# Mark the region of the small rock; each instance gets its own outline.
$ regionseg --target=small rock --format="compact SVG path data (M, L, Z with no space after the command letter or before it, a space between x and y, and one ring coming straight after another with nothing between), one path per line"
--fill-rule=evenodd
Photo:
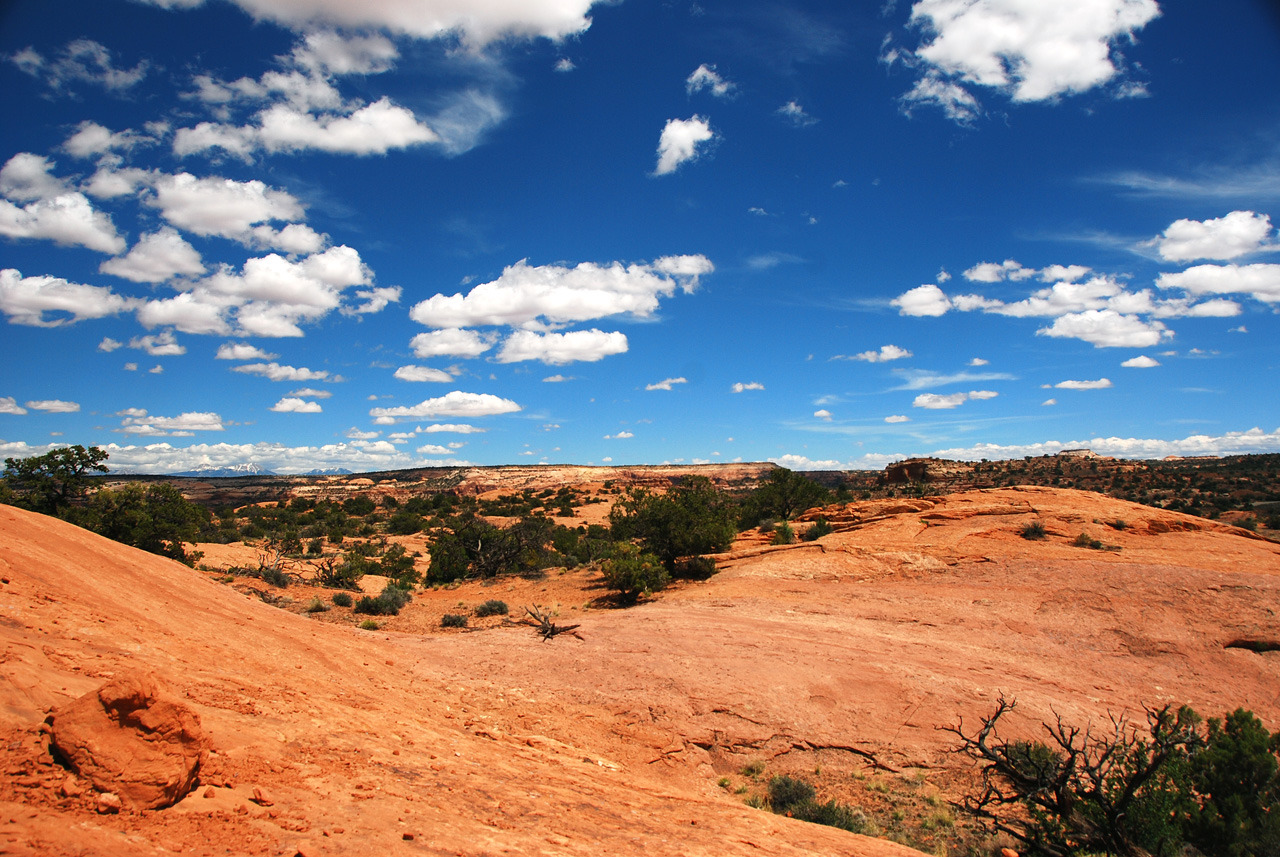
M413 841L415 838L415 834L406 832L402 834L402 840L407 841Z
M253 793L252 802L260 806L265 807L272 806L274 802L270 800L264 791L258 787L253 787Z
M98 795L96 806L97 811L101 814L111 814L118 813L121 809L123 804L120 797L114 793L109 792L105 792Z
M204 791L202 796L207 799L215 797L215 790L211 787L207 787Z
M60 789L61 794L66 797L77 797L84 793L84 789L76 779L75 777L69 776L62 782Z
M1015 850L1005 847L1001 849L1001 857L1021 857Z

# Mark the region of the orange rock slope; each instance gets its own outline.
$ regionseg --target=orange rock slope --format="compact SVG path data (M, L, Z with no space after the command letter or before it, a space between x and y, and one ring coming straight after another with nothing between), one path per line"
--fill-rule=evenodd
M583 638L542 641L528 628L512 626L449 635L367 632L291 614L243 596L186 567L109 542L63 523L0 506L0 639L5 655L0 707L6 777L0 784L0 853L487 854L911 854L907 848L753 810L715 783L753 758L780 769L818 753L894 771L958 768L944 726L981 716L1001 692L1021 700L1014 726L1031 732L1054 711L1077 723L1169 702L1188 702L1207 715L1249 707L1273 730L1280 726L1280 652L1258 652L1232 644L1280 640L1280 546L1229 527L1081 492L1046 489L1000 489L922 500L859 503L825 512L838 530L818 542L772 548L743 539L715 577L632 608L575 612ZM195 791L169 810L100 814L95 790L53 762L41 724L48 713L136 669L148 670L199 716L208 749ZM1018 532L1032 520L1043 523L1049 538L1027 542ZM1074 546L1082 531L1105 549Z

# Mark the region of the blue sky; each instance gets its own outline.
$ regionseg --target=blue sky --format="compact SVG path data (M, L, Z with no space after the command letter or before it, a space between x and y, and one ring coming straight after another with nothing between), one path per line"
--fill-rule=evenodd
M1158 4L1152 0L922 0L912 3L525 0L14 0L0 6L0 454L24 457L67 442L104 446L116 471L163 472L252 461L282 473L338 466L357 471L444 464L777 462L796 468L876 468L904 456L1008 459L1080 446L1123 457L1280 451L1278 360L1280 149L1280 13L1262 0Z

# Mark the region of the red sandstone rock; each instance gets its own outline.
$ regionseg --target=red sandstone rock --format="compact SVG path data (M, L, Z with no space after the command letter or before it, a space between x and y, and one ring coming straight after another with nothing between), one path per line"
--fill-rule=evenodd
M118 794L122 803L141 809L168 808L192 790L205 750L199 718L190 708L164 692L153 674L139 671L120 676L53 713L52 738L55 747L79 775L89 780L100 791Z

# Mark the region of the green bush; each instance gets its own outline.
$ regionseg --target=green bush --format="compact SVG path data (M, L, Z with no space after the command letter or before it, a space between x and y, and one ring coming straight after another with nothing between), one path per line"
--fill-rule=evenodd
M768 791L770 804L775 813L784 813L801 803L812 800L816 795L814 787L806 781L788 776L784 775L771 778L768 785Z
M1024 539L1031 540L1043 540L1047 538L1047 532L1043 524L1038 521L1033 521L1023 526L1019 533Z
M258 577L270 585L275 587L284 588L288 587L291 581L289 575L281 569L268 566L263 566L258 571Z
M671 574L676 573L679 559L726 550L736 534L734 509L728 496L716 488L704 477L687 477L663 494L654 494L644 489L634 489L616 503L610 514L611 527L617 540L637 540L644 551L656 555Z
M377 597L363 596L354 604L354 612L359 614L382 615L397 615L400 611L411 599L410 593L390 581Z
M1054 855L1101 854L1148 854L1160 857L1196 853L1211 857L1271 857L1280 853L1280 734L1271 734L1252 713L1239 708L1223 721L1212 719L1205 725L1190 707L1148 709L1145 728L1116 717L1106 730L1079 729L1060 721L1044 725L1053 745L1026 741L1004 742L996 735L1000 718L1017 705L1002 698L994 714L983 719L976 733L967 736L959 727L949 729L963 740L959 749L982 764L982 794L968 799L966 806L1024 844L1030 853Z
M308 613L327 612L330 608L316 595L306 606L304 610Z
M784 520L776 526L771 544L776 545L788 545L795 542L795 536L794 531L788 522Z
M347 608L353 606L353 599L350 594L343 592L334 593L331 599L332 603L336 606Z
M830 523L826 518L819 516L809 528L804 532L803 539L806 541L814 541L832 533L834 529Z
M377 622L371 619L365 619L360 623L358 627L363 630L379 630L380 627Z
M487 601L476 607L474 613L477 618L483 618L498 615L508 615L509 611L508 605L504 601L493 599Z
M1101 541L1090 536L1086 533L1082 532L1072 541L1073 546L1097 550L1101 550L1104 546Z
M858 810L833 801L821 802L814 800L807 800L793 807L790 813L794 818L812 823L833 827L855 833L872 833L871 825L865 814Z
M463 628L467 626L468 622L467 616L463 614L444 614L441 619L441 627L452 628Z
M616 547L612 557L604 561L602 568L605 586L618 592L625 602L634 603L643 595L648 595L665 587L670 579L670 574L660 559L655 554L642 552L638 546L627 544L621 544Z

